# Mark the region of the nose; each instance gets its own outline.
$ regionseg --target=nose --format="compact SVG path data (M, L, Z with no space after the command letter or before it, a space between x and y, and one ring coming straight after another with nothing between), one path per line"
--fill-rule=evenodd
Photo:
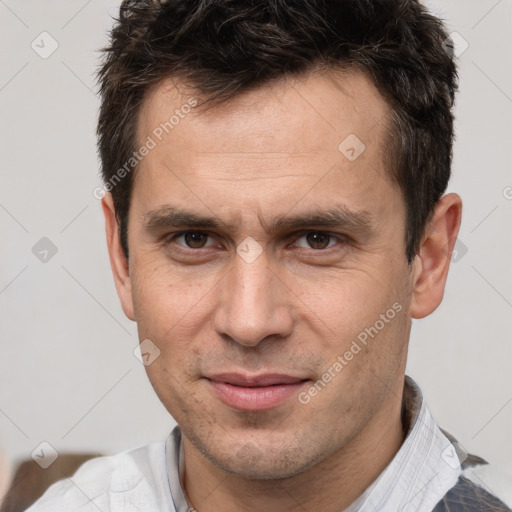
M289 289L270 267L264 252L256 260L251 263L236 255L230 271L220 284L221 288L220 299L215 312L213 321L215 332L221 336L230 338L239 344L249 347L255 346L264 340L273 338L280 339L290 335L293 327L293 317L292 313L293 295Z

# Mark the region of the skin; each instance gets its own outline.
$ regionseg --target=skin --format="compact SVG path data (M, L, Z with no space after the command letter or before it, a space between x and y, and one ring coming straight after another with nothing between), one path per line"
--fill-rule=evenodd
M390 108L369 79L361 73L312 73L252 90L208 110L193 110L143 159L135 175L128 229L129 261L122 252L110 193L103 200L108 245L116 286L125 314L137 323L140 340L150 339L162 353L146 370L157 395L183 431L185 462L184 486L190 503L200 512L321 510L340 511L357 498L391 461L404 439L400 413L411 318L423 318L435 310L442 300L451 254L460 224L461 199L453 193L440 199L412 265L406 261L404 240L405 208L401 192L385 173L382 156ZM271 410L252 412L236 410L220 402L205 377L213 372L235 372L249 375L280 373L307 379L303 392L319 379L365 328L369 328L397 302L402 308L320 392L304 405L296 395ZM140 143L195 93L168 79L149 91L139 116ZM272 220L315 212L320 215L336 205L368 221L326 228L315 224L271 229ZM174 228L157 219L159 213L178 209L213 218L220 224L196 236L171 239L172 235L198 226ZM356 134L367 148L355 161L349 161L337 147L350 134ZM250 235L261 247L262 253L250 264L237 254L237 247Z

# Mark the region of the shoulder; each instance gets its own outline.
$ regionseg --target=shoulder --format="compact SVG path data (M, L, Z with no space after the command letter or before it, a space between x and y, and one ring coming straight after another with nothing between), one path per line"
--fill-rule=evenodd
M512 499L510 492L510 484L505 477L483 459L477 456L466 454L461 457L461 452L458 450L462 471L457 482L445 495L432 512L512 512L509 505ZM452 437L452 443L458 448Z
M167 480L165 442L158 442L111 456L106 456L92 459L83 464L75 473L52 485L40 499L27 510L27 512L56 512L63 511L85 512L103 510L141 511L158 510L160 502L169 498L164 494L168 491Z

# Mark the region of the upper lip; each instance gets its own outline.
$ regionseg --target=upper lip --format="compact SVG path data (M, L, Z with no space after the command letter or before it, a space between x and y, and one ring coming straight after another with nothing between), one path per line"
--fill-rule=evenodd
M219 374L214 374L207 376L208 379L213 381L230 384L243 387L261 387L282 384L282 385L289 384L294 384L306 380L306 379L283 374L266 374L249 376L238 373L223 373Z

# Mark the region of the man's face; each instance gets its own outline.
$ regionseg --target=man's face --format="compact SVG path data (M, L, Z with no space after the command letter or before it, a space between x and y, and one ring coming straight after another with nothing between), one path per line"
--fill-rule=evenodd
M193 446L226 471L252 478L284 477L299 473L342 449L353 437L398 408L410 327L408 315L412 283L404 245L405 205L399 188L388 179L382 156L390 109L369 80L361 74L341 76L305 76L297 81L256 89L202 113L183 107L194 94L178 93L171 80L163 82L146 99L139 121L139 142L144 145L149 135L157 144L140 163L132 192L128 233L130 292L121 297L126 313L137 321L140 340L148 339L160 349L160 356L146 368L155 391ZM179 109L171 131L159 141L154 131Z

